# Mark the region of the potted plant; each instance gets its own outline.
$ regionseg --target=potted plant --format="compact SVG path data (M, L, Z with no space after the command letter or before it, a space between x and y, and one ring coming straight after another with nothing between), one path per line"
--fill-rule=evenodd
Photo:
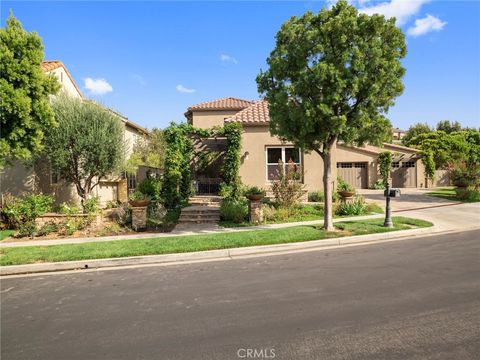
M254 186L252 187L251 187L245 192L245 196L251 201L258 201L262 200L265 196L266 195L266 191L264 189Z
M339 195L343 198L349 198L354 196L355 194L355 190L353 186L343 180L342 178L338 177L337 180L337 191Z
M137 190L138 191L133 192L129 197L129 202L132 207L146 207L150 202L150 197Z

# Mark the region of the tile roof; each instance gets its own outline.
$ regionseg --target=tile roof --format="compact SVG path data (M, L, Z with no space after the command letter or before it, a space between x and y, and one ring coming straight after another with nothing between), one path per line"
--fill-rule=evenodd
M230 97L225 97L227 98L223 98L211 101L200 103L189 107L187 111L198 110L241 110L246 108L251 105L253 101Z
M83 98L83 95L73 78L66 67L61 61L57 60L46 60L42 62L41 66L43 71L47 73L51 71L60 67L63 67L67 75L82 98Z
M259 100L243 110L239 112L233 116L225 120L225 122L238 122L246 124L256 124L261 125L268 124L269 120L269 111L268 102L264 100Z

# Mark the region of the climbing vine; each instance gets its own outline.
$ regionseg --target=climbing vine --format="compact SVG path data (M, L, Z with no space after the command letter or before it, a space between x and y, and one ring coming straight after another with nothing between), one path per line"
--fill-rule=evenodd
M424 165L424 170L427 181L431 181L433 184L433 182L435 175L436 167L433 152L430 150L426 150L422 152L422 162Z
M390 174L392 167L392 163L393 159L392 154L389 150L384 152L380 153L378 157L379 165L379 171L382 178L383 183L386 188L387 184Z
M166 207L171 209L177 207L191 195L191 182L192 180L190 164L194 154L193 138L196 136L201 138L216 137L225 137L227 141L227 147L225 153L224 162L222 167L223 177L222 188L228 188L228 197L232 198L236 198L240 197L240 193L241 183L239 174L240 162L241 142L242 126L238 123L231 123L227 124L223 127L215 127L211 129L199 129L186 124L179 124L171 123L165 131L166 152L165 153L165 166L164 179L162 193Z

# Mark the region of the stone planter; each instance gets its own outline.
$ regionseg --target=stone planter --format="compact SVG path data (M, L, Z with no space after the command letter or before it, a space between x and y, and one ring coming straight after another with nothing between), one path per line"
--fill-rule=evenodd
M350 198L354 196L355 194L355 192L349 191L338 191L338 193L341 197L345 199L346 198Z
M150 201L151 200L130 200L129 203L132 207L145 207L149 205Z
M246 196L249 200L253 202L257 202L261 201L264 197L264 195L262 194L250 194Z
M256 225L263 223L264 218L263 217L263 209L262 205L263 205L260 201L256 200L258 201L250 201L249 204L249 218L250 222Z

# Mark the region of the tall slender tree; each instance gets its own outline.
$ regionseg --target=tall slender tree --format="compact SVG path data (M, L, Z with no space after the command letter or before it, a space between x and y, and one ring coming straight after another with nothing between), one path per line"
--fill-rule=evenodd
M314 151L320 155L323 161L323 182L325 195L324 228L329 231L334 229L332 219L332 193L333 189L332 156L337 141L358 145L368 142L377 144L391 137L391 125L385 116L395 97L403 92L402 78L405 72L400 61L406 54L405 38L393 19L386 20L384 16L375 14L371 16L361 14L345 0L341 0L330 9L322 9L317 15L309 11L300 17L293 17L283 24L276 36L276 45L267 60L268 69L257 76L258 89L269 102L271 133L307 151Z
M11 13L4 28L0 29L0 167L15 159L24 160L30 160L33 155L43 149L44 131L57 125L49 101L49 95L56 93L60 86L55 77L44 74L41 67L44 56L42 41L38 34L25 31L20 22Z

